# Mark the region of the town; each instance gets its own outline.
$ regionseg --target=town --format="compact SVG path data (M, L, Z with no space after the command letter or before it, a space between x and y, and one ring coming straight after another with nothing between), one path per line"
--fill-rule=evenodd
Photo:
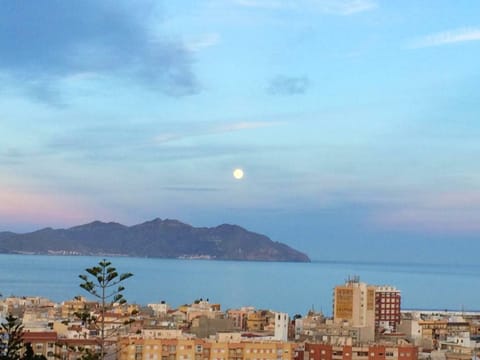
M221 305L202 298L176 308L170 307L165 301L144 305L117 303L105 309L100 301L91 301L81 295L58 304L42 297L21 297L13 296L0 298L0 319L4 326L8 318L21 322L23 344L28 344L35 354L49 360L58 359L67 360L86 359L85 354L98 354L100 350L103 358L125 360L408 360L421 359L444 360L465 360L475 358L480 354L480 313L468 312L401 310L401 291L394 286L372 285L362 282L358 276L353 276L333 289L332 318L312 309L305 315L296 314L292 316L275 310L259 309L249 306L222 311ZM7 325L3 327L3 350L8 342Z

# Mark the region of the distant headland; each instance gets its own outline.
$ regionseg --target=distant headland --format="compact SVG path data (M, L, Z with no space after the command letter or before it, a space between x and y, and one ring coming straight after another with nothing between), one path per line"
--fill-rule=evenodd
M132 226L126 226L118 223L97 221L65 229L58 229L46 228L28 233L20 234L12 232L0 232L0 253L14 254L93 255L196 259L258 261L311 262L307 255L279 242L274 242L266 236L246 230L240 226L225 224L210 228L204 227L194 227L176 220L155 218L156 219Z

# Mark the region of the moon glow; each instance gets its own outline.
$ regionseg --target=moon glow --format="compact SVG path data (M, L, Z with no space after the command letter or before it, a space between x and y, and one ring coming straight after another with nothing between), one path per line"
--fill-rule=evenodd
M242 179L244 176L244 171L242 169L238 168L233 171L233 177L238 180Z

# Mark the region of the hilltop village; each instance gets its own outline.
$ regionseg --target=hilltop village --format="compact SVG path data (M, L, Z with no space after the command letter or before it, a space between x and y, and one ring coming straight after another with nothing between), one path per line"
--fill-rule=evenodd
M305 315L292 315L276 311L256 309L250 306L223 311L220 304L211 303L208 299L199 299L174 309L164 302L142 306L131 304L116 305L103 312L104 336L106 358L124 360L413 360L418 358L440 360L467 360L480 354L480 313L462 313L430 311L401 311L401 291L392 286L377 286L364 283L356 276L333 289L333 318L312 310ZM74 360L82 358L86 351L97 352L101 333L98 325L102 315L101 304L79 296L59 304L40 297L8 297L0 299L0 318L2 322L11 315L22 321L24 343L29 343L36 355L42 355L48 360ZM4 343L7 336L2 336Z

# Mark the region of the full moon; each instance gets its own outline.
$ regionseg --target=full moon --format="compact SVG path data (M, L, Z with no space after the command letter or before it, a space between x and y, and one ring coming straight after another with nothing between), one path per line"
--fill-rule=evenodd
M238 168L233 171L233 177L238 180L242 179L244 177L244 173L242 169Z

